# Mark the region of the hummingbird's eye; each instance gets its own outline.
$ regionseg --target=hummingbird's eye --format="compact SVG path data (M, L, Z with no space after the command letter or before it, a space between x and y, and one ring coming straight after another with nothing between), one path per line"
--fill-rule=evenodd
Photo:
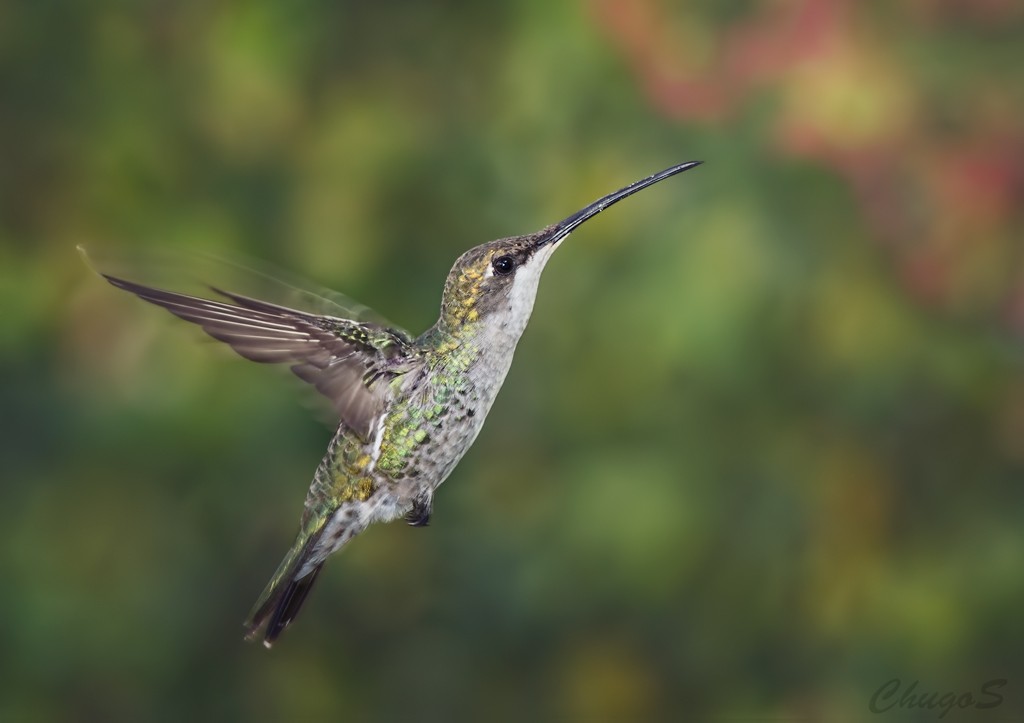
M508 275L515 269L515 260L510 256L504 255L495 258L492 262L492 267L496 275Z

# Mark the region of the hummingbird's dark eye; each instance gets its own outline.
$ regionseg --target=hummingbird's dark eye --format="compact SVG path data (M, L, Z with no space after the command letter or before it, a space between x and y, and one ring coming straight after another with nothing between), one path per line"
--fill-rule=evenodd
M496 275L508 275L515 269L515 261L511 256L503 255L495 258L492 262L492 267Z

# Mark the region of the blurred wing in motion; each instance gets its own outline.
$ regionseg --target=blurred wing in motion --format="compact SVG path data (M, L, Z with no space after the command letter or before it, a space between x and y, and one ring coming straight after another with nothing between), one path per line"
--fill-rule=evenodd
M195 296L207 295L213 287L230 290L234 293L314 315L330 316L389 328L404 336L408 336L404 331L366 306L338 292L328 289L259 260L243 257L225 258L206 253L172 252L149 249L114 249L90 244L88 249L80 245L78 249L89 266L100 275L128 279L138 284Z
M421 363L406 333L378 323L302 311L209 286L210 290L231 302L217 301L137 283L100 270L100 274L115 286L163 308L181 318L199 325L212 337L228 344L241 356L257 362L288 364L296 375L313 386L330 400L342 421L365 440L369 439L381 411L390 380L417 367ZM308 300L317 300L342 313L347 309L321 295L308 293ZM302 292L298 287L286 286L293 292Z

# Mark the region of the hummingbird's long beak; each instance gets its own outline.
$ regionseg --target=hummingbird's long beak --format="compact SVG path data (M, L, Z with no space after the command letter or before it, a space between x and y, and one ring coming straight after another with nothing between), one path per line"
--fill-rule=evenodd
M536 242L534 248L538 249L549 244L558 243L584 222L619 201L639 191L677 174L701 165L702 161L692 161L676 165L654 174L607 195L589 205L558 223L551 226L544 232Z

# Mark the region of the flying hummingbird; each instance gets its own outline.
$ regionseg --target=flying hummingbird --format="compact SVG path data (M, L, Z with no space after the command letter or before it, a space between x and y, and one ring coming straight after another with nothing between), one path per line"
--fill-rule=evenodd
M541 273L554 251L577 227L611 205L643 189L700 164L687 161L612 192L563 220L535 233L499 239L472 248L457 259L445 282L439 320L417 338L386 324L306 312L211 287L224 301L215 301L140 284L100 271L110 283L202 327L207 334L230 345L239 355L257 362L282 363L332 401L340 422L308 491L296 541L256 602L244 625L248 640L262 634L268 648L297 615L328 557L372 523L404 518L411 526L426 526L430 519L434 494L475 440L509 369L515 349L531 315Z

